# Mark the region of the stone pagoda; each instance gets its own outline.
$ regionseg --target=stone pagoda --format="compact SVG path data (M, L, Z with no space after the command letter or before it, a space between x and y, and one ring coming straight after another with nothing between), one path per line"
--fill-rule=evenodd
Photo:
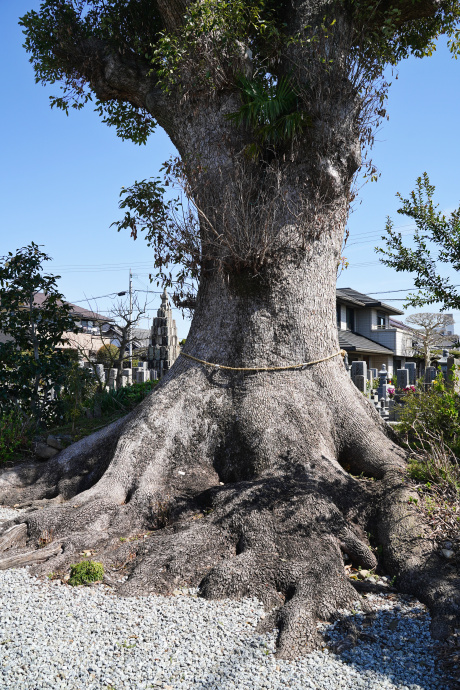
M161 306L157 311L157 315L153 320L151 332L151 344L149 348L149 368L155 371L154 377L158 379L162 378L172 365L180 353L180 347L178 341L176 323L172 316L172 310L167 291L164 289L161 300Z

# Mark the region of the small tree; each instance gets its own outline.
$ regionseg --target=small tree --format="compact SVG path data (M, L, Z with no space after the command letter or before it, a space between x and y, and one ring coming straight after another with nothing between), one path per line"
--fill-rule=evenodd
M14 252L10 252L0 259L0 330L11 339L0 345L0 358L2 365L0 372L0 410L4 411L17 404L31 413L37 424L46 418L53 405L49 395L52 388L62 386L65 381L69 360L68 354L61 348L67 341L63 334L67 332L77 332L70 306L64 302L63 295L57 290L57 276L44 273L42 263L51 259L34 242ZM39 295L45 296L40 300Z
M387 234L381 238L386 242L386 248L376 248L376 251L384 256L380 261L398 272L414 272L414 282L419 292L408 296L405 306L419 307L427 304L442 303L444 309L460 309L460 293L448 278L442 277L439 272L439 264L445 264L457 271L460 269L460 207L446 217L433 202L435 187L431 185L426 171L416 182L416 189L412 191L409 198L405 200L398 192L397 197L402 201L402 207L398 209L398 213L413 219L416 225L413 248L405 246L401 233L395 231L393 222L388 217L385 229ZM437 252L437 263L433 258L432 253L434 247Z
M87 348L83 347L77 338L70 340L72 347L78 351L80 357L89 363L102 391L105 385L105 380L100 379L97 369L96 364L103 363L105 367L117 369L117 388L121 383L121 376L129 345L133 338L133 329L146 313L147 303L141 304L135 294L130 305L128 300L119 300L110 308L108 321L116 322L116 338L118 346L110 341L114 339L113 334L110 338L103 328L103 324L99 324L96 333L92 334L91 338L93 342L104 343L98 348L96 359L89 354ZM94 310L89 302L90 309L97 312L97 306Z
M448 336L441 333L444 328L453 323L453 319L451 315L436 313L419 313L409 316L406 320L407 323L417 327L414 331L415 338L414 341L414 348L418 353L424 357L426 367L430 365L431 351L442 346ZM456 338L452 337L452 343Z
M133 340L133 329L145 314L147 305L146 301L141 305L137 296L138 295L134 295L131 306L125 301L121 300L111 309L111 316L116 320L119 331L119 355L114 365L117 370L117 388L120 385L123 366L123 363L126 358L126 352Z
M61 404L59 410L66 421L72 422L72 432L75 432L75 425L78 418L82 416L86 408L86 404L91 400L95 393L98 383L89 370L80 366L78 359L78 353L73 350L73 355L69 355L69 365L66 374L65 386L60 391L59 399Z

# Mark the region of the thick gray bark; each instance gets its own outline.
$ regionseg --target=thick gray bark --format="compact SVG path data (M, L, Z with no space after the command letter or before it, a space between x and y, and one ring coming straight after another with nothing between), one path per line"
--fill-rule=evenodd
M336 609L350 606L359 596L344 573L342 553L346 551L354 564L371 569L378 562L365 534L371 532L384 549L383 568L398 576L403 590L414 592L437 610L433 630L442 637L456 624L458 584L443 573L442 563L424 538L402 481L404 454L389 440L383 423L346 375L341 356L302 370L236 373L212 369L181 356L154 393L125 419L63 451L40 469L11 469L0 474L0 491L6 503L32 506L15 521L28 525L27 551L19 550L20 563L36 559L30 549L51 534L63 550L32 566L37 573L64 572L83 549L94 549L108 570L121 568L130 575L120 593L170 592L180 585L199 585L203 596L212 598L258 596L272 613L268 620L279 627L278 653L286 658L301 654L317 645L316 619L332 617ZM233 283L213 273L203 279L186 351L200 359L231 366L281 366L320 358L339 351L334 317L334 263L330 249L331 237L323 233L315 241L315 251L300 257L283 257L254 282L242 273ZM368 483L353 477L362 472L376 480ZM133 537L133 541L120 542L120 537Z
M344 572L342 553L346 552L356 566L374 567L377 561L366 534L370 532L383 548L382 566L398 577L402 587L436 608L434 631L441 637L459 621L458 581L445 573L443 564L425 539L404 485L405 455L390 439L384 423L348 378L339 355L301 370L234 372L210 368L181 356L152 394L128 417L63 451L45 465L17 468L0 473L0 501L30 506L16 521L27 525L27 547L36 546L51 534L63 550L33 569L37 572L63 572L83 549L92 549L109 570L124 568L130 578L118 588L121 593L170 592L180 585L198 585L207 598L258 596L274 614L269 620L279 627L278 653L288 658L302 653L317 645L315 620L331 617L337 608L349 607L358 596ZM262 161L248 161L243 153L252 133L234 127L225 116L237 110L241 101L228 83L211 98L205 90L187 93L186 85L194 82L194 74L180 74L185 90L164 95L140 57L112 53L97 40L88 39L84 46L65 46L71 67L81 69L100 98L126 100L147 110L163 125L180 152L200 215L203 262L197 304L185 352L208 362L235 367L282 367L330 356L339 351L335 314L335 280L348 208L351 180L360 162L360 95L349 77L346 51L352 34L345 15L339 17L332 47L336 51L334 69L326 72L313 54L303 55L298 43L283 58L287 73L294 69L314 123L295 143L265 153ZM329 3L293 2L290 23L303 27ZM169 28L180 22L185 1L156 2ZM83 68L79 49L88 57ZM416 7L434 8L428 0ZM356 479L361 473L375 481Z

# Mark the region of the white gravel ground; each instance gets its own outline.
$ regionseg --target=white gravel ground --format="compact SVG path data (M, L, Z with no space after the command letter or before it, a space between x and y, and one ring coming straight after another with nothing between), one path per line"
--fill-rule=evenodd
M0 690L101 690L142 690L149 688L188 690L280 690L286 688L297 690L384 690L447 690L448 684L435 657L435 645L429 635L429 615L421 604L410 598L384 595L368 595L376 614L372 623L358 611L342 613L341 620L333 625L320 625L326 645L344 640L344 623L353 621L355 632L361 633L357 644L338 655L325 648L292 662L280 660L274 656L276 634L258 635L256 628L264 614L261 604L254 600L210 602L197 597L193 591L170 597L152 596L120 599L105 585L73 588L60 582L33 578L24 568L0 572ZM11 518L12 513L0 508L0 520Z

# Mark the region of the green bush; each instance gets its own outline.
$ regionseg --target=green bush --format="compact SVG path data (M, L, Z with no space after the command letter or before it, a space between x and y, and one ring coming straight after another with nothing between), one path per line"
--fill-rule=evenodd
M34 424L19 408L14 408L0 415L0 463L13 459L18 453L29 451L31 447Z
M91 582L102 581L104 573L104 568L101 563L92 561L83 561L77 564L71 565L69 584L72 586L85 585Z
M406 437L409 445L419 448L423 442L424 432L429 435L442 436L445 443L457 457L460 457L460 396L452 390L447 388L441 372L440 372L431 387L426 390L422 381L419 382L415 391L404 393L404 404L398 408L398 414L399 420L398 431Z
M77 361L70 363L68 368L65 383L61 388L58 396L59 402L58 409L61 418L68 422L72 422L72 429L74 432L76 420L85 412L87 407L91 402L97 388L97 383L94 377L88 369L80 367Z
M110 344L104 344L98 350L96 358L98 363L101 363L107 366L111 366L119 357L119 349L117 346Z
M411 452L409 460L409 474L414 480L427 484L434 483L459 493L460 489L460 464L458 459L460 455L460 397L452 390L447 388L440 372L430 389L425 390L423 383L419 381L417 389L404 394L404 404L399 407L399 423L398 428Z
M99 404L102 414L120 410L125 411L130 411L140 403L153 389L158 381L148 381L143 383L135 383L129 386L96 394L92 401L93 405Z

